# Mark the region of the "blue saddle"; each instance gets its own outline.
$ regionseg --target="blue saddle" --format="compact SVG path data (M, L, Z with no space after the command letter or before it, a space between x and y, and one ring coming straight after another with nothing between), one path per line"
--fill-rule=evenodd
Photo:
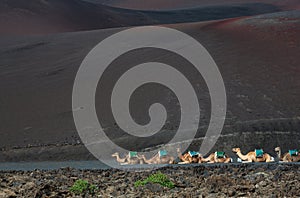
M129 153L129 158L132 158L137 157L137 152L131 151Z
M225 156L225 152L217 151L216 150L215 155L217 158L224 158Z
M298 155L298 151L296 150L289 150L290 157L291 156L297 156Z
M257 158L259 158L263 157L264 152L263 149L255 149L255 154Z
M167 156L168 154L169 153L165 150L159 150L158 154L159 152L159 157Z
M196 157L200 155L200 153L195 151L188 151L188 154L192 157Z

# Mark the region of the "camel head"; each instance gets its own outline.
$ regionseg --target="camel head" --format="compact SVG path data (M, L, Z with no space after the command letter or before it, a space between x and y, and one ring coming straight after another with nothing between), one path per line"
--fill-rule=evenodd
M231 150L235 153L241 152L241 149L239 148L234 148Z
M110 156L115 157L119 156L119 153L117 152L115 153Z
M275 150L276 153L279 153L281 149L279 148L281 147L276 147Z

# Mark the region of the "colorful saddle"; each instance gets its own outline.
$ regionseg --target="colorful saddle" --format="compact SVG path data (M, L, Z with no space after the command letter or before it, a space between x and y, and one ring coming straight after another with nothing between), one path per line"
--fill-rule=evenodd
M225 152L220 151L216 151L215 154L216 158L225 158L226 156L225 157Z
M199 152L193 151L188 151L188 154L192 157L197 157L201 154Z
M169 153L165 150L159 150L158 155L159 153L159 157L167 156L168 154Z
M129 158L132 158L137 157L137 152L131 151L129 153Z
M263 149L255 149L255 154L257 158L262 158L264 153Z
M289 150L290 157L291 156L297 156L298 155L298 151L296 150Z

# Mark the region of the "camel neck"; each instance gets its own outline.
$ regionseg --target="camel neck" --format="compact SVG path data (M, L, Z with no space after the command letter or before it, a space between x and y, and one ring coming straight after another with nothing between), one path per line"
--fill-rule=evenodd
M243 155L241 151L238 151L237 154L242 160L247 160L247 156Z
M281 150L281 148L278 152L278 157L280 161L282 159Z

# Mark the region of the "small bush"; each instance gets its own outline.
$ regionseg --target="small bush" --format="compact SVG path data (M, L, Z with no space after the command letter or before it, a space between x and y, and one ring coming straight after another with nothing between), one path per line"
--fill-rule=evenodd
M83 194L95 194L95 192L97 189L98 188L94 185L88 183L88 181L80 179L79 180L78 179L70 189L70 191L78 195Z
M135 187L143 186L147 184L148 183L156 183L161 185L162 186L170 188L174 188L175 185L174 184L172 181L170 181L166 175L160 172L158 172L158 173L150 175L149 177L142 181L140 180L136 181L134 185L135 185Z

